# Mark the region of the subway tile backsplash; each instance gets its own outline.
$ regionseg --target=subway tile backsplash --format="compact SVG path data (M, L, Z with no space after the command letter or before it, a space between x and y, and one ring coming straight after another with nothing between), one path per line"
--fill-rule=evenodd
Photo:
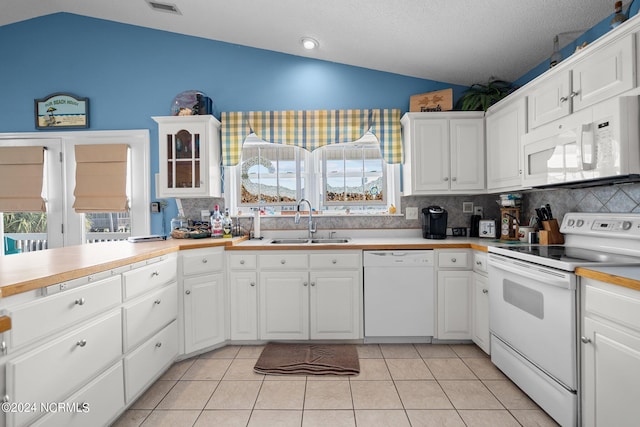
M551 205L555 217L560 221L566 212L597 212L640 213L640 183L631 183L579 189L552 189L523 191L523 201L521 219L525 223L534 214L534 208L547 203ZM401 197L401 213L404 214L406 207L418 207L420 212L423 208L433 205L443 206L448 212L448 227L469 227L471 214L462 212L463 202L471 202L476 206L482 206L484 210L484 218L499 218L499 194L467 196L458 195L444 196L411 196ZM379 216L325 217L316 215L318 231L348 229L421 229L421 220L406 220L404 216ZM206 198L202 199L181 199L185 214L190 218L199 219L201 209L213 209L214 204L219 204L223 210L224 202L223 198ZM276 217L262 216L261 221L261 230L296 229L305 230L307 225L305 221L295 224L292 217ZM247 229L251 228L251 218L243 218L240 224Z

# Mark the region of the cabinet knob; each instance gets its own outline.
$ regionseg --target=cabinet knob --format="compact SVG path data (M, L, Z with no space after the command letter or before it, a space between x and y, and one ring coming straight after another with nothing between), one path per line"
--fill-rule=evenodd
M306 286L304 287L308 286L308 282L304 281L306 282L303 282L303 286Z
M190 295L191 291L190 290L186 290L185 293L188 295Z
M332 264L337 264L337 259L333 259L332 262Z
M315 282L311 282L311 286L315 286L317 284Z
M579 95L579 91L572 91L570 95L571 98L573 98Z
M243 265L245 264L245 260L243 258L241 261L240 259L240 264Z
M159 276L159 272L157 271L153 271L155 272L152 272L151 276L153 277L154 276Z
M455 181L458 179L456 177L452 177L452 181L456 182Z
M488 289L484 289L482 290L483 294L487 294L488 293Z
M77 341L76 345L80 347L82 347L86 346L87 342L85 339L84 339Z
M6 403L10 402L10 399L8 395L4 395L4 397L2 399L2 403Z
M480 266L481 264L482 266L482 262L480 261L476 261L476 265Z
M75 300L75 305L80 305L80 306L84 305L86 301L84 297L80 298Z
M161 300L159 299L158 299L154 301L154 304L157 305L161 304Z
M203 258L202 261L202 263L206 263L205 264L209 261L205 258Z
M445 182L449 180L449 178L448 177L444 177L443 180L444 182L445 180Z
M256 283L252 281L251 283L250 281L250 286L255 287L256 285Z
M453 263L457 262L457 259L455 258L451 258L451 262Z
M88 276L87 279L88 282L90 282L94 280L93 276Z
M560 102L563 103L567 101L568 101L568 97L564 96L560 98Z
M592 342L590 338L583 336L581 338L581 342L585 344L588 344Z
M162 343L161 342L157 342L155 345L156 348L160 348L162 345Z
M286 262L285 258L284 260L283 258L280 262L282 262L280 263L284 265Z

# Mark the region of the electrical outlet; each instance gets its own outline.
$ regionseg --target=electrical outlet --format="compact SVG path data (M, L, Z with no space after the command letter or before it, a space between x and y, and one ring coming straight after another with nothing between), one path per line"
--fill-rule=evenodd
M154 213L159 213L160 211L160 202L152 202L151 205L151 212Z
M406 221L407 220L417 220L418 218L418 208L416 207L407 207L405 210Z
M473 202L463 202L462 207L463 214L464 213L473 213L473 211L474 207Z
M474 206L473 211L474 214L477 215L483 216L483 207L481 206Z

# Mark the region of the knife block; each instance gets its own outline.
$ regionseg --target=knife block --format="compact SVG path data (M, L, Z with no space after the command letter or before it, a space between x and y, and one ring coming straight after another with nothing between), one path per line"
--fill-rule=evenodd
M538 232L539 239L539 243L542 245L564 244L564 237L560 232L558 223L556 219L550 219L552 220L542 221L542 225L543 229Z

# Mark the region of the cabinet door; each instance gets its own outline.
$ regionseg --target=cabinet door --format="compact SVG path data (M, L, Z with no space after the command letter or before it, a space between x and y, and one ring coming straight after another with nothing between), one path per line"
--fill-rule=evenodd
M617 41L599 49L575 64L572 73L572 93L573 111L577 111L583 108L622 93L635 87L634 40L635 34L630 34Z
M257 275L255 271L237 271L230 274L229 292L230 294L230 335L231 340L258 340L257 321Z
M322 272L316 271L310 273L310 339L360 339L360 319L361 315L360 306L360 276L359 271L328 271Z
M489 310L489 304L488 291L489 287L488 278L482 274L474 273L474 277L473 296L472 300L473 306L472 313L473 311L472 339L480 348L488 354L490 354Z
M471 339L471 323L470 319L471 313L471 288L473 271L438 271L438 284L437 288L438 292L438 339Z
M291 271L279 272L270 271L260 273L259 291L260 309L260 339L264 340L281 339L309 339L309 305L308 272Z
M530 129L534 128L562 117L571 113L571 72L567 70L553 75L529 90L528 95L528 113L529 119L528 124Z
M583 370L583 426L624 426L637 425L640 415L640 407L637 403L640 399L640 369L640 337L628 334L619 329L594 320L587 317L584 321L583 341L587 341L583 346L584 365Z
M185 350L187 354L225 341L223 273L218 273L184 279L184 324Z
M485 156L484 133L484 118L476 119L454 119L450 120L450 155L451 161L450 184L451 190L483 190L485 187Z
M527 132L526 121L526 97L522 98L504 108L488 114L486 120L486 138L487 164L486 173L488 190L507 189L522 189L522 159L520 147L522 136Z
M424 194L434 190L449 190L450 168L449 127L447 119L416 119L413 125L411 169L411 175L413 194Z

